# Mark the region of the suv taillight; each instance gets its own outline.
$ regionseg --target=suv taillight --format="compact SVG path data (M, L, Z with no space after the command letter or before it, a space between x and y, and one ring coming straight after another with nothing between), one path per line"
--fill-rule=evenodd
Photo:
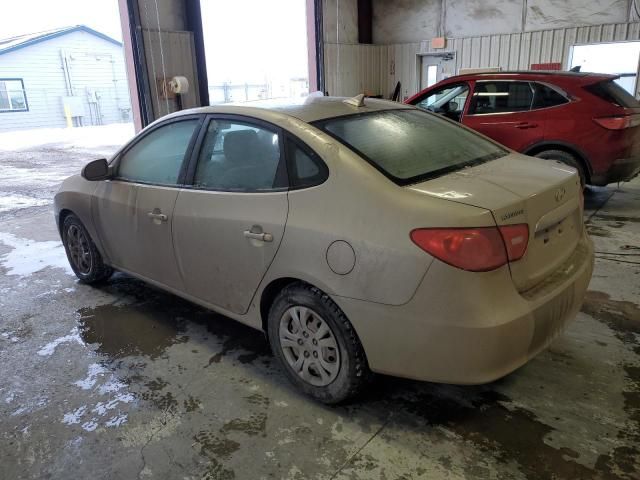
M622 130L628 128L634 127L640 125L640 115L619 115L617 116L601 117L593 119L596 123L605 128L611 130Z
M410 235L412 241L423 250L444 262L460 269L477 272L494 270L512 261L519 260L525 254L528 243L528 226L524 224L496 227L458 228L423 228L413 230Z

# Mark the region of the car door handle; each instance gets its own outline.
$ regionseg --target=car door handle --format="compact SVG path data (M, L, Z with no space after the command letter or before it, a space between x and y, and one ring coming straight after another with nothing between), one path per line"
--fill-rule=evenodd
M156 212L148 212L147 214L148 218L152 219L153 220L159 220L162 222L164 222L168 220L168 216L165 214L160 213Z
M538 125L534 123L523 122L515 125L515 128L522 129L527 129L534 128L538 127Z
M266 233L262 232L261 233L253 232L249 230L245 230L247 231L244 231L244 236L248 238L266 242L271 242L273 241L273 237L270 233Z

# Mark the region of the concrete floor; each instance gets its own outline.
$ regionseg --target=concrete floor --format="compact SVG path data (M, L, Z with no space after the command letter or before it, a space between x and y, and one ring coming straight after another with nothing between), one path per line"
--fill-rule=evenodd
M526 366L496 383L478 387L458 387L379 377L363 398L348 406L329 408L298 394L279 371L261 334L119 273L102 289L78 284L68 269L48 205L0 212L0 479L39 478L326 479L533 479L640 478L640 186L639 182L587 191L587 218L598 252L594 276L582 312L564 335ZM84 160L112 147L84 151L52 145L19 152L0 152L0 194L48 199L55 188L55 172L76 171ZM8 179L7 171L32 163L40 175Z

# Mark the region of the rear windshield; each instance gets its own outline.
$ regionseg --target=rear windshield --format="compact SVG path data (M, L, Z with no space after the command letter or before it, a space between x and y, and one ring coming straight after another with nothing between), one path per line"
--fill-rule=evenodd
M610 103L627 108L636 108L640 107L640 103L630 94L613 80L610 80L587 86L586 89L595 95Z
M404 185L436 177L462 168L504 156L508 153L504 148L433 114L411 109L387 110L325 120L314 124L350 148L395 182Z

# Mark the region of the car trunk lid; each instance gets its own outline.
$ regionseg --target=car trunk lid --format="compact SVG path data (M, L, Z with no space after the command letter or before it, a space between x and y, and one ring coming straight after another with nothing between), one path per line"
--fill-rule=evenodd
M571 254L579 241L583 230L579 178L572 168L552 161L535 159L516 154L512 154L478 166L467 168L445 176L408 187L421 193L490 210L498 226L522 224L527 224L529 231L528 247L524 256L519 260L510 262L511 275L518 290L522 292L530 289L559 267Z

